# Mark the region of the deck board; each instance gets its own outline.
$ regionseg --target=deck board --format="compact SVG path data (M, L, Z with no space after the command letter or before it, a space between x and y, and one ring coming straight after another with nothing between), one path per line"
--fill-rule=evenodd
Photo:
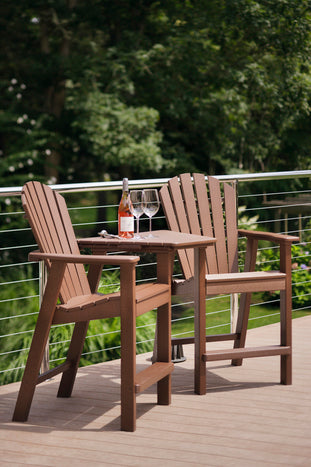
M279 357L257 358L245 360L242 367L231 367L229 362L211 362L207 364L208 393L203 396L193 394L193 345L183 346L187 360L176 365L172 377L172 403L169 407L156 405L155 386L137 396L137 430L133 433L120 432L120 398L119 361L107 362L79 369L72 397L68 399L57 399L56 395L59 376L43 383L37 387L28 423L12 423L11 419L19 385L16 383L0 387L0 466L19 465L62 466L110 465L115 466L170 466L179 467L204 465L209 466L307 466L311 466L311 338L311 316L293 320L293 386L279 385ZM279 332L278 324L249 330L248 345L254 346L275 343ZM150 354L138 355L138 370L149 364ZM213 343L207 345L215 349L231 343Z

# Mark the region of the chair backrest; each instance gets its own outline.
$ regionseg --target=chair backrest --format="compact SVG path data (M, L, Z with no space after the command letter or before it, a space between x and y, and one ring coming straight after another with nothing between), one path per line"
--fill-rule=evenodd
M222 193L219 181L214 177L209 176L207 182L204 174L195 173L192 178L188 172L172 178L160 191L160 197L169 228L174 231L203 235L216 238L215 246L207 247L206 262L207 272L212 274L234 272L238 272L238 242L236 196L235 187L228 183L224 183ZM193 254L191 250L177 251L185 279L192 277L194 268Z
M41 252L48 253L80 254L78 246L65 200L61 195L55 192L49 187L38 182L28 182L23 186L22 193L22 204L31 227L35 238ZM90 288L84 268L83 264L67 264L63 282L60 293L60 299L64 304L72 297L90 293ZM50 266L48 261L46 266Z

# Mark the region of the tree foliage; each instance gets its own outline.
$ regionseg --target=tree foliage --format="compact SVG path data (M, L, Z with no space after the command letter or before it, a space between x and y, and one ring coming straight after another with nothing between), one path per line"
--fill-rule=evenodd
M123 1L94 0L91 4L78 0L32 1L22 0L0 7L0 34L2 38L0 136L0 178L7 185L20 184L33 177L51 181L89 181L101 179L107 174L110 178L119 179L125 174L134 178L152 176L158 173L169 175L190 169L213 173L309 168L310 138L310 9L308 0L209 0Z

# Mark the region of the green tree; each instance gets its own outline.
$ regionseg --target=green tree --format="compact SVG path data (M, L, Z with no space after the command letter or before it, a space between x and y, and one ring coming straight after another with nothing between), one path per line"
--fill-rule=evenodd
M104 172L119 167L125 171L127 166L136 167L136 175L143 168L148 167L158 171L163 165L159 147L161 135L156 128L159 113L145 106L127 105L126 96L133 91L133 87L113 45L119 15L124 16L126 11L130 14L127 3L121 4L117 10L104 2L94 2L91 9L84 3L74 0L50 2L30 2L26 0L18 4L10 4L2 16L1 27L5 55L10 58L3 67L2 90L7 90L0 117L2 123L1 136L1 156L4 162L0 176L10 175L9 181L21 183L32 176L24 170L23 158L29 162L31 157L39 162L34 167L35 176L42 175L50 182L78 179L83 172L83 181L101 178ZM28 119L33 126L29 128ZM24 96L20 89L25 90Z
M160 113L163 136L163 154L167 157L178 157L179 168L196 168L205 172L254 171L304 168L309 162L309 142L306 146L299 141L309 141L311 84L309 59L310 51L310 10L308 1L288 1L276 2L272 0L253 1L247 0L231 1L174 2L175 8L163 10L162 29L163 34L153 46L140 55L141 61L137 69L142 71L142 76L136 72L135 85L142 103L146 101Z
M93 175L94 179L98 173L114 175L113 178L119 178L134 173L142 175L152 172L157 172L164 166L159 145L162 135L157 129L158 112L154 109L143 106L136 107L127 105L114 94L104 93L97 89L81 96L80 92L72 93L65 108L72 111L72 133L80 152L92 155L93 169Z
M71 181L102 179L104 173L119 180L125 171L133 177L152 176L158 171L168 175L184 170L201 170L205 172L256 171L306 168L309 164L310 102L310 9L308 0L205 0L130 1L96 0L90 5L78 0L34 1L23 0L2 6L0 21L2 43L1 80L1 157L4 162L0 175L6 182L19 183L30 175L28 162L33 163L32 173L50 180Z

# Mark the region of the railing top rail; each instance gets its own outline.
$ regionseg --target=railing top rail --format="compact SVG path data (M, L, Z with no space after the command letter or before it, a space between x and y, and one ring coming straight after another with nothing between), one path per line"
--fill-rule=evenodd
M311 170L301 170L299 171L267 172L263 173L243 174L218 175L214 176L221 181L244 181L275 180L295 178L311 177ZM72 192L95 191L122 190L122 180L118 181L94 182L83 183L59 184L51 185L51 188L59 192ZM157 178L153 179L129 180L129 189L149 187L160 187L168 182L169 178ZM0 196L19 196L23 187L17 186L15 187L0 187Z

